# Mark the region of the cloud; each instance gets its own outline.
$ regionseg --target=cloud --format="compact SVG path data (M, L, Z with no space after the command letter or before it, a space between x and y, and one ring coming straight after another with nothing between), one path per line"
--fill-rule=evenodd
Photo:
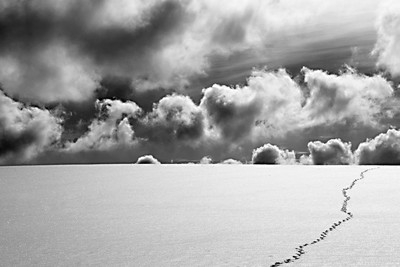
M290 77L285 70L281 69L275 72L273 71L254 71L252 75L248 80L246 86L238 86L234 88L216 84L203 90L203 97L200 105L205 111L211 127L224 138L235 141L250 136L255 128L258 120L264 123L273 124L276 128L287 127L281 124L283 118L285 122L294 116L290 116L295 113L300 109L301 99L301 93L299 87Z
M171 71L171 68L163 68L173 59L163 60L161 52L172 43L177 41L174 36L179 35L188 15L182 2L176 1L136 1L116 0L112 5L105 1L38 1L21 0L16 3L3 3L0 7L0 33L2 37L0 41L0 81L7 93L26 99L43 102L64 101L78 101L88 99L99 85L100 78L111 75L118 75L146 81L150 80L155 81L161 86L165 83L174 84L174 76L183 75Z
M304 80L310 93L303 108L303 112L308 121L306 124L331 124L338 123L349 120L365 125L376 126L381 118L381 112L386 103L393 94L392 84L379 75L369 76L357 73L354 69L348 68L339 75L332 74L319 70L311 70L303 67Z
M187 96L173 94L162 98L158 103L154 104L153 110L147 114L145 118L141 122L140 128L138 128L138 136L140 136L151 141L158 142L185 141L193 142L202 137L204 130L204 116L201 109Z
M26 106L13 100L0 91L0 164L24 163L33 158L47 149L49 149L58 142L61 136L62 129L60 119L55 116L47 110L42 109L35 107Z
M294 151L284 150L283 150L278 147L274 145L268 144L266 144L261 147L254 149L252 155L252 160L253 164L294 164L296 160Z
M304 165L312 165L314 164L312 158L311 159L310 155L301 155L298 161L299 161L299 164Z
M378 1L364 0L362 11L357 1L322 2L315 0L307 0L297 3L287 0L273 1L208 0L200 1L165 0L137 1L133 0L97 1L28 0L12 1L0 0L0 86L8 95L26 103L34 103L49 109L61 102L69 115L64 115L62 141L67 140L61 151L75 155L97 150L96 160L115 156L118 148L125 146L126 160L130 160L133 153L151 153L164 160L171 157L196 159L209 154L217 161L230 157L240 158L249 157L253 148L268 142L293 149L304 151L309 140L326 140L332 136L351 141L355 145L393 125L398 126L398 100L394 95L393 85L380 75L364 75L350 68L338 73L336 67L354 59L354 54L366 59L359 65L366 70L373 59L366 56L375 41L375 32L372 26ZM397 3L393 2L389 8L384 8L378 20L378 41L375 47L379 65L385 67L395 76L399 73L399 40ZM245 81L252 67L266 64L272 68L287 67L279 70L255 69ZM298 76L294 77L302 65L307 65ZM97 98L96 107L102 111L96 115L94 105ZM34 110L31 106L20 110Z
M309 142L308 144L308 148L310 152L310 157L314 165L347 165L353 163L353 154L351 150L351 143L342 142L340 139L332 139L327 142L323 143L319 141ZM304 158L300 161L305 164Z
M146 155L139 157L137 161L136 160L136 164L161 164L158 160L151 155Z
M150 153L165 160L192 158L203 154L204 149L201 147L204 135L204 116L201 109L187 96L173 94L162 98L159 102L155 103L152 110L146 113L135 102L106 99L96 101L96 107L97 113L87 127L87 131L76 138L65 143L62 153L73 155L84 154L98 162L103 162L101 154L106 158L121 159L122 155L129 156ZM117 155L120 150L125 151ZM128 160L122 157L123 162ZM67 159L68 155L62 156Z
M96 106L99 111L98 117L91 122L88 132L86 133L74 142L67 142L65 150L69 152L75 152L91 150L107 150L121 145L132 146L135 142L135 137L134 132L129 121L131 119L135 119L141 114L141 109L135 103L130 101L124 102L117 100L106 99L101 101L96 101Z
M250 132L255 121L261 110L261 101L257 100L257 95L250 90L239 88L235 89L219 85L215 85L204 90L201 104L205 110L211 123L211 127L215 126L224 137L235 140Z
M392 83L379 75L366 76L347 66L340 74L330 74L321 70L314 70L303 68L302 75L292 78L283 68L277 71L263 70L255 70L247 80L247 84L230 87L216 84L203 90L203 97L200 103L206 117L207 127L207 134L217 140L226 141L226 147L244 149L260 145L266 141L300 150L304 149L310 138L317 140L322 136L336 136L359 143L366 137L380 132L390 123L395 122L397 100L393 98L394 91Z
M128 149L124 155L129 155L129 150L140 149L131 154L150 153L165 160L176 159L195 159L209 153L217 162L229 157L242 158L251 153L252 149L266 143L273 143L298 151L304 151L309 140L326 140L330 136L344 139L356 144L392 125L396 125L396 118L398 102L393 96L394 91L391 83L379 75L367 76L348 68L338 74L332 74L319 70L312 70L304 68L303 75L293 78L283 69L272 71L264 69L253 71L246 84L233 87L216 84L203 90L203 96L197 104L188 96L175 93L163 97L159 96L160 100L144 110L134 102L127 100L113 100L106 98L109 94L105 91L102 100L97 100L94 108L86 101L88 109L83 122L78 121L75 114L73 120L68 121L68 115L65 115L69 131L63 132L63 153L75 154L91 151L103 152L105 158L114 154L109 152L123 146ZM129 80L123 80L122 87L129 86ZM75 128L79 130L79 134L70 134ZM276 156L270 151L273 159L268 161L275 162ZM98 161L102 156L98 153L94 156ZM91 115L96 109L99 113Z
M396 165L400 164L400 131L393 129L389 129L386 133L382 133L372 139L366 141L360 144L355 153L357 160L360 165L368 165L372 164L383 165Z
M103 77L100 83L100 87L96 89L95 93L97 99L101 100L106 99L118 99L122 101L133 100L138 105L146 112L151 111L155 103L160 101L164 97L173 93L173 90L168 90L164 88L160 88L152 90L140 90L132 85L132 78L130 78L119 76L106 76L108 77Z
M213 161L211 157L209 156L205 156L200 160L199 164L212 164Z
M378 36L376 44L373 53L377 55L378 59L377 64L382 67L386 69L394 76L400 76L400 6L398 1L390 1L384 3L381 8L379 16L377 20L377 30Z
M250 64L246 68L266 64L277 66L298 64L313 55L326 60L326 51L339 51L345 60L347 47L337 43L338 37L353 40L355 33L362 37L368 33L371 19L366 15L371 15L377 5L376 1L365 1L362 12L357 4L342 0L338 3L321 3L315 0L307 0L297 4L290 1L225 1L216 3L212 1L151 0L147 1L132 0L98 1L23 0L12 2L2 0L0 6L0 79L6 92L22 99L45 102L87 100L99 86L102 79L112 75L131 79L133 89L145 91L151 89L171 89L182 92L198 79L212 74L215 61L221 60L230 66L230 58L244 53L250 55L246 64L237 59L233 65ZM371 41L367 38L356 38L363 45ZM296 45L286 45L289 38L294 38ZM233 69L227 68L230 75L237 75ZM339 20L335 14L332 9L341 14ZM356 44L349 44L348 51Z
M225 164L234 165L241 164L243 163L239 161L234 159L227 159L223 161L222 160L221 164Z
M103 151L105 158L107 151L113 151L122 146L131 147L132 151L131 157L143 153L149 153L166 161L177 159L196 159L206 154L210 155L218 162L226 158L245 158L249 156L254 147L258 147L267 142L298 151L305 151L309 140L328 140L333 137L348 140L357 145L368 137L376 135L390 124L396 125L396 114L397 102L393 95L392 84L379 75L369 76L357 73L354 69L347 68L342 73L332 74L319 70L303 69L303 75L293 78L283 69L272 71L266 69L253 71L246 84L233 87L216 84L203 90L203 96L197 105L189 96L175 93L163 97L150 108L143 109L131 101L103 99L96 102L97 110L101 111L91 119L87 116L87 131L81 136L66 143L65 151L78 153L84 151ZM124 80L122 86L127 86L128 82ZM70 128L75 124L69 123ZM275 162L276 155L271 161Z
M50 45L44 44L42 48L36 52L24 55L25 52L15 52L15 54L0 54L0 82L5 91L22 99L43 103L61 101L74 101L78 102L90 98L93 94L93 92L98 86L99 77L87 61L84 56L77 54L73 47L69 47L65 44L61 43L55 43Z

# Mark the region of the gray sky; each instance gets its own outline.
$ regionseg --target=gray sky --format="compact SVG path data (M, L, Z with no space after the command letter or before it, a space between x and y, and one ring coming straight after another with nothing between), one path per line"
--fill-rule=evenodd
M399 127L398 110L398 86L400 70L400 6L394 1L318 1L314 0L292 1L287 0L257 1L192 1L166 0L138 1L123 0L107 1L1 0L0 5L0 81L2 92L0 96L0 164L134 162L142 155L151 154L163 162L174 160L199 160L207 154L216 161L232 158L244 161L251 160L253 150L269 143L298 155L302 153L319 155L316 151L336 147L346 155L346 160L331 160L330 156L339 157L337 152L329 152L326 161L340 163L354 160L346 150L356 151L359 144L382 133L389 135L388 129ZM353 146L338 146L336 142L325 143L338 137L344 145L351 142ZM309 144L313 141L320 141L329 147Z

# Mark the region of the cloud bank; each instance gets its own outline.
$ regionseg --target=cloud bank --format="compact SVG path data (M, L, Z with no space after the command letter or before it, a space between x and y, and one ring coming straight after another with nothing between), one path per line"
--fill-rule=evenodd
M310 153L302 159L318 164L347 164L360 157L360 162L380 162L372 159L379 149L359 149L357 156L352 156L350 143L356 147L362 142L390 129L400 127L398 88L399 60L398 3L385 1L379 10L377 1L365 0L361 11L358 1L327 3L311 0L294 3L290 1L199 1L164 0L137 1L117 0L110 3L106 1L20 0L22 1L0 1L0 80L3 113L0 128L2 134L0 154L3 162L34 163L38 162L57 163L83 161L106 162L151 154L164 161L197 161L204 155L210 155L217 163L227 158L236 158L244 162L250 160L253 149L269 143L295 151L298 155ZM282 162L280 148L267 148L264 162ZM375 68L375 63L388 73L379 73ZM346 63L352 64L338 71L338 67ZM374 57L368 56L374 45ZM372 24L377 15L376 29Z
M48 111L35 107L30 107L13 100L0 91L0 164L17 163L23 163L55 145L60 138L62 131L61 122L59 118Z
M306 0L296 4L291 1L221 1L217 4L213 1L151 0L147 1L133 0L98 1L92 0L79 1L75 0L65 1L35 0L7 1L2 0L0 5L0 81L6 93L20 99L44 103L87 100L94 96L96 91L107 77L117 77L130 80L132 89L142 91L157 89L171 89L181 92L189 88L195 81L212 73L215 63L237 57L233 62L241 73L245 66L247 74L253 66L269 64L277 66L298 64L316 54L322 57L334 51L339 51L345 62L353 45L347 45L347 51L343 52L336 39L351 40L355 34L370 36L373 30L370 19L377 6L376 1L366 0L361 12L357 2L340 0L334 3L322 3L314 0ZM295 47L287 46L287 38L296 38ZM360 39L360 45L367 45L371 42L370 38ZM245 55L247 63L241 63L240 55ZM334 12L341 13L339 20ZM225 76L236 75L228 72ZM344 24L348 31L343 31Z
M163 97L147 112L134 102L108 99L97 100L94 105L97 112L90 121L85 132L72 140L67 139L57 140L60 153L66 153L72 156L84 152L97 152L96 158L107 156L107 151L113 151L107 157L113 157L119 148L131 151L131 156L150 153L163 160L180 159L197 160L207 153L218 161L231 157L247 160L254 147L258 147L268 142L303 152L310 140L326 139L329 135L358 144L367 138L372 137L393 125L397 125L398 101L394 94L393 84L380 75L367 76L347 67L339 74L330 74L324 71L304 68L301 76L292 77L283 69L272 71L264 69L254 71L245 84L232 87L216 84L203 90L202 98L197 103L188 96L175 93ZM337 140L325 144L316 142L308 145L312 159L315 164L347 164L351 162L348 145ZM282 162L294 159L290 153L285 156L273 147L267 147L263 161L267 163ZM57 119L49 110L41 110L59 122L68 115L61 115ZM252 156L258 162L258 157L258 152ZM29 124L28 119L24 124Z

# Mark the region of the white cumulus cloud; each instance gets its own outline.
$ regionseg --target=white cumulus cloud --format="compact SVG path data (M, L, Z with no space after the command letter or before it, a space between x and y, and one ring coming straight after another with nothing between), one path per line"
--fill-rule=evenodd
M252 156L252 160L253 164L293 164L296 162L295 155L294 151L285 150L278 147L274 145L268 144L266 144L262 146L253 150Z
M113 100L105 99L107 100L97 101L96 104L100 112L99 117L93 120L89 127L89 131L74 142L67 143L65 150L69 152L75 152L93 150L107 150L119 145L125 145L130 146L135 144L135 138L134 131L129 123L129 119L134 119L138 117L142 110L135 103L130 101L124 102L117 100Z
M386 133L382 133L372 139L370 139L360 144L355 153L358 163L362 165L376 164L391 165L395 164L396 165L400 164L400 131L393 129L389 129Z
M139 157L137 161L136 160L136 164L162 164L155 158L153 157L155 156L149 155L146 155Z
M27 106L8 97L4 93L0 91L0 164L9 163L23 163L33 158L42 152L55 146L60 139L62 131L61 120L47 110L35 107Z
M353 154L351 150L351 143L346 143L339 139L332 139L327 142L323 143L320 141L308 142L308 148L310 152L310 156L313 164L318 165L347 165L353 163Z

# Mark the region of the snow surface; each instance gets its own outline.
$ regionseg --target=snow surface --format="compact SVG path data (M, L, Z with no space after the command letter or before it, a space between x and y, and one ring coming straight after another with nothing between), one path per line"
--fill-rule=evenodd
M2 266L69 266L73 265L152 266L268 266L291 257L299 245L310 243L335 222L347 217L341 210L344 199L342 189L350 185L368 166L274 166L228 165L82 165L70 166L0 167L0 257ZM400 249L400 194L399 167L382 167L365 173L365 179L358 181L347 194L351 197L346 208L355 216L328 234L324 240L304 248L305 253L296 261L282 266L399 266L400 257L397 253Z

